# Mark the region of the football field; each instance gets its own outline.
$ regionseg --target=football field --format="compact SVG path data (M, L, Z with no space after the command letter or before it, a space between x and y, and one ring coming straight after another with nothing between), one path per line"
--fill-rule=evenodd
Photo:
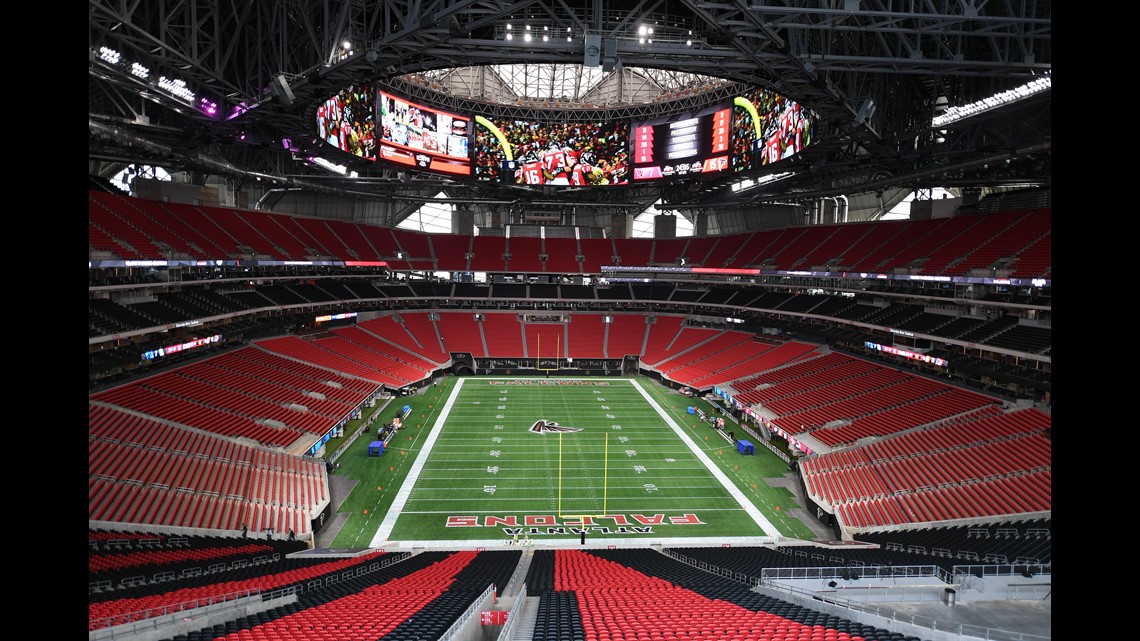
M500 545L510 542L577 542L584 534L589 541L641 539L655 543L712 536L718 541L756 541L778 534L775 527L714 459L738 455L718 433L709 442L710 427L699 433L684 424L684 411L665 409L649 388L657 384L647 380L608 377L572 379L461 377L440 398L442 406L433 408L426 424L401 429L392 439L401 452L390 446L382 456L406 466L406 474L392 491L391 502L377 528L375 518L366 519L374 530L369 547L457 542L472 545Z

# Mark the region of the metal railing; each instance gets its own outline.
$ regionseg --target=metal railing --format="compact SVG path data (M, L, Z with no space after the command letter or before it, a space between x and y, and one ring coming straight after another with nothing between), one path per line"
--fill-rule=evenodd
M89 631L156 619L169 615L175 614L259 595L263 592L259 589L246 589L199 598L103 617L98 617L89 620Z
M891 608L876 606L867 599L875 597L880 601L937 601L948 588L956 586L968 588L971 581L987 576L1010 576L1019 575L1030 578L1038 574L1051 575L1051 564L1031 565L976 565L955 566L950 573L936 565L910 566L886 566L876 565L829 567L763 568L759 577L726 569L683 555L673 549L663 549L663 553L690 566L742 583L767 588L789 596L801 606L816 609L823 603L905 624L944 632L960 638L979 638L991 641L1047 641L1050 637L954 622L913 614L901 613ZM842 596L835 590L810 590L776 582L795 580L824 580L849 578L854 574L867 579L906 578L930 578L930 584L917 585L868 586L859 589L859 599ZM1018 600L1045 599L1051 597L1051 581L1042 580L1038 582L1008 586L1008 598Z
M466 623L474 617L479 615L484 602L492 595L495 589L494 584L490 584L485 591L478 596L471 605L466 609L440 637L438 641L451 641L455 636Z
M526 585L524 581L516 594L514 607L509 611L506 622L497 637L497 641L509 641L512 636L514 628L523 608L527 603L527 596Z
M850 610L882 618L890 622L911 625L952 635L961 639L984 639L990 641L1049 641L1051 637L954 622L915 614L905 614L892 609L836 596L832 592L822 596L818 591L785 586L779 586L778 591L795 597L795 601L805 607L813 607L812 604L826 603Z
M406 558L409 554L399 553L390 553L364 566L359 566L311 580L304 583L268 591L260 589L248 589L207 596L130 612L89 619L89 631L97 630L131 624L143 623L145 628L156 628L167 623L160 618L171 615L256 596L264 600L273 599L297 594L335 584L339 582L378 571Z

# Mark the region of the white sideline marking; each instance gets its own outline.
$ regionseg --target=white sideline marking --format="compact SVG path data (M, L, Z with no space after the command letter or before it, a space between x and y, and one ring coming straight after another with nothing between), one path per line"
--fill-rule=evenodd
M635 379L629 381L661 417L688 446L698 459L704 463L710 472L762 529L766 535L779 535L779 531L740 490L724 473L689 437L640 385Z
M383 547L391 533L397 519L402 512L412 489L416 483L426 461L429 456L464 382L464 378L458 378L457 382L430 431L421 448L406 477L371 542L370 547L374 548Z

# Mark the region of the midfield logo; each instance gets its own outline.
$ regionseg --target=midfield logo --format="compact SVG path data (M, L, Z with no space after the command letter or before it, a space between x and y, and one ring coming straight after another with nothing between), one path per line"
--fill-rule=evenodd
M582 431L581 428L567 427L559 425L557 422L540 419L533 424L528 430L536 433L553 433L576 432Z

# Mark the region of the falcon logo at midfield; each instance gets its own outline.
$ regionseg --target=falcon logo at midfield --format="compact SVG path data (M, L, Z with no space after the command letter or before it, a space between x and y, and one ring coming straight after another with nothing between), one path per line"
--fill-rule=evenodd
M581 432L581 428L568 427L560 426L557 422L540 419L533 424L529 429L529 431L537 433Z

